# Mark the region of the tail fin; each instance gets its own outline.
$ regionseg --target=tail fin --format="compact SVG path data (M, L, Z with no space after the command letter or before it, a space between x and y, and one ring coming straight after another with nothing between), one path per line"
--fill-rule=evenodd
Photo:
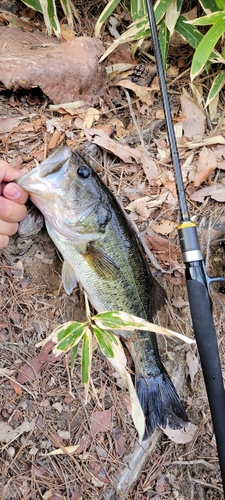
M137 394L145 416L146 424L146 429L144 437L144 440L151 436L158 425L164 428L168 425L173 429L177 429L185 427L186 423L188 422L188 418L174 386L169 376L165 370L163 372L154 377L155 376L148 376L146 377L138 375L136 378L136 388Z

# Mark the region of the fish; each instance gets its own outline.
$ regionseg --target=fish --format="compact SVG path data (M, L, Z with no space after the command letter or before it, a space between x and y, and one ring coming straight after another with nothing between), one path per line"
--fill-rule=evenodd
M66 293L70 294L78 282L82 285L92 306L98 313L111 310L124 311L145 319L151 322L156 311L165 303L166 295L165 291L153 276L148 268L142 247L122 208L115 197L98 175L79 154L64 145L53 153L33 170L16 180L17 184L29 193L32 201L44 216L47 232L63 257L62 280ZM146 429L144 439L150 437L158 426L165 429L167 425L173 429L185 428L188 418L182 403L172 382L161 360L154 331L150 332L138 331L132 334L127 332L120 333L127 345L134 363L135 371L135 387L145 418Z

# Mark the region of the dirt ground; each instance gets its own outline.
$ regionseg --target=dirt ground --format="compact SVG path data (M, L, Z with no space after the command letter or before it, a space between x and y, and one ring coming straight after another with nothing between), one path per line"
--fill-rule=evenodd
M1 315L0 320L0 396L1 400L0 435L0 495L3 500L33 499L108 500L119 498L135 500L188 500L223 499L223 493L213 428L196 346L188 347L180 342L164 338L159 341L162 358L171 373L177 369L181 380L180 393L190 420L197 428L194 438L187 444L175 443L157 431L155 447L147 452L136 481L125 487L124 470L131 468L138 446L138 437L131 418L129 395L115 372L96 350L92 364L92 381L87 405L84 404L84 392L80 379L80 359L78 355L74 371L70 367L70 355L62 356L56 361L49 348L35 347L57 326L71 320L82 321L85 317L83 292L78 288L68 297L64 291L61 281L61 260L43 225L43 220L29 202L29 219L1 253L0 276ZM184 272L177 235L178 210L159 89L153 91L153 102L149 109L130 91L132 109L125 94L114 82L107 80L104 93L96 106L100 113L95 127L107 132L116 143L136 149L140 147L140 133L144 145L159 170L155 180L148 179L146 170L134 160L127 162L104 148L96 149L87 139L83 130L84 114L53 111L49 110L49 99L40 88L9 90L2 84L0 88L1 117L6 121L0 123L1 157L17 168L33 168L36 160L41 162L59 144L64 141L72 148L82 150L125 208L134 201L139 200L127 212L144 237L150 268L167 292L168 304L156 315L155 322L189 336L193 336L184 277ZM223 202L207 197L201 203L188 198L190 211L198 225L200 239L210 275L224 275L224 240L225 226ZM204 144L204 140L216 134L225 139L224 98L221 94L215 117L211 119L208 113L203 140L190 149L191 139L187 140L186 147L180 142L179 149L182 166L193 150L192 167L185 179L188 196L199 187L209 187L224 180L223 169L219 167L206 176L199 186L193 188L199 160L207 147L223 161L225 154L223 143ZM177 69L177 80L168 72L168 85L174 122L178 123L182 114L180 100L183 89L196 102L189 86L190 48L179 46L179 55L184 61L180 70L177 64L177 53L171 48L169 67ZM225 346L223 332L225 316L223 287L215 284L212 291L213 308L223 371ZM133 80L141 86L145 66L150 63L140 51L133 58L127 45L114 56L116 61L133 60ZM106 432L101 428L93 429L93 420L100 417L107 419ZM204 86L200 77L195 84L204 94L210 86L210 78L204 80ZM88 20L96 21L97 15L90 1ZM142 197L149 197L156 201L155 208L148 205L149 200ZM132 120L131 108L138 122L138 130ZM85 32L93 35L89 24ZM155 260L164 273L154 267ZM49 454L60 448L61 454ZM103 40L108 41L107 29ZM76 446L71 454L68 447ZM120 494L117 486L122 484Z

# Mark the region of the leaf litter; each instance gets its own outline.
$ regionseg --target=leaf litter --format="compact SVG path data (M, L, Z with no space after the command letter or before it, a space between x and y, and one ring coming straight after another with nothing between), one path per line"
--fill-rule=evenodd
M222 498L221 486L213 430L201 370L196 371L198 357L196 351L191 361L178 341L172 343L166 338L158 341L170 374L180 361L188 377L176 376L186 382L180 388L191 422L198 427L191 442L178 445L171 441L158 429L153 449L148 442L148 452L142 449L143 462L136 450L137 436L129 411L129 396L109 365L96 351L93 357L92 383L86 407L80 380L80 367L71 373L69 355L55 361L50 353L36 347L60 322L84 320L82 294L78 291L71 297L66 296L61 286L59 260L45 230L41 229L32 240L32 244L18 235L12 238L9 246L2 254L0 293L2 306L0 331L2 358L1 399L4 445L2 451L5 467L5 482L0 482L5 498L50 498L66 496L65 477L69 478L71 498L97 498L105 500L110 487L131 499L157 495L164 499L182 496L185 500L192 498ZM129 76L120 77L119 70L111 74L92 114L90 100L85 107L80 97L78 106L70 106L70 99L60 100L58 109L51 110L48 97L36 88L11 92L1 88L2 119L0 125L2 156L13 165L34 166L34 158L41 162L57 144L66 141L69 146L80 149L87 145L83 130L91 142L99 143L102 149L94 163L94 167L130 214L157 262L166 273L157 277L166 289L169 300L167 307L157 313L156 323L192 337L191 322L188 312L183 265L176 230L170 230L178 224L177 204L165 126L144 135L144 131L162 115L160 96L156 83L148 88L147 95L152 96L153 103L147 106L136 81L134 86L126 82ZM189 87L188 77L182 76L176 88L177 94L170 93L173 117L182 124L194 114L195 119L187 132L176 129L179 152L191 215L197 221L211 275L224 261L223 246L217 247L216 257L210 261L207 235L210 231L218 236L224 232L224 227L215 225L221 220L224 198L224 165L225 123L219 102L211 131L200 99L204 92L199 78L196 86ZM224 343L222 333L224 310L223 296L213 289L214 316L222 359L224 359ZM102 412L103 422L112 406L115 410L106 430L91 436L91 416ZM138 62L129 51L120 49L112 54L106 64L123 63L134 65ZM140 145L139 136L129 114L129 106L121 89L127 85L131 94L132 108L138 120L139 132L143 133L145 150ZM23 263L24 273L13 273L18 259ZM67 450L62 456L46 456L57 448ZM180 99L184 95L191 113L181 108ZM126 487L125 473L127 465L131 473ZM177 46L175 60L171 52L172 66L177 65ZM212 468L198 462L203 457ZM33 483L27 480L33 470ZM169 84L174 79L168 73ZM25 377L19 386L20 375ZM200 119L195 117L200 108ZM16 382L21 392L16 392ZM6 436L13 441L13 448ZM129 206L136 199L136 205Z

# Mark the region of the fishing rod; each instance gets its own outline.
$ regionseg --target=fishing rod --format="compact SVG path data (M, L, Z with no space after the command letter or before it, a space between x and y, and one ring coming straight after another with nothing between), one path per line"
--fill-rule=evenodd
M217 445L223 488L225 494L225 395L218 346L216 332L213 319L209 286L211 282L220 281L225 281L223 277L211 278L207 275L204 261L200 248L196 226L190 219L182 176L170 106L158 37L153 4L151 0L146 0L150 27L158 75L160 84L165 115L167 126L170 149L174 170L176 187L179 204L180 216L180 223L178 226L178 231L185 269L186 283L194 332L196 340L208 397Z

